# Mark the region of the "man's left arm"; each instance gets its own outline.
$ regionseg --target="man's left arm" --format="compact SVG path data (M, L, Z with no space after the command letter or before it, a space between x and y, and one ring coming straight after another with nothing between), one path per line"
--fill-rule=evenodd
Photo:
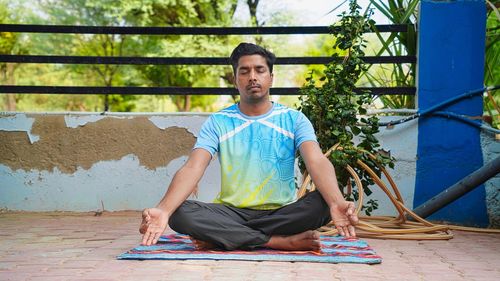
M356 236L354 226L358 221L358 217L355 213L355 207L354 202L346 201L339 189L334 168L330 161L323 154L317 142L313 141L304 141L300 146L300 152L308 171L315 185L330 208L330 213L333 221L340 235L347 237L347 238Z

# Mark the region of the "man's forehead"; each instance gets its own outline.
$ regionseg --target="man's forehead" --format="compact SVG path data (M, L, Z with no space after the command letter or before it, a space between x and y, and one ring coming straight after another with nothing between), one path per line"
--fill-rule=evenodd
M255 55L249 55L240 57L238 61L238 68L245 67L267 67L267 63L265 58L262 56L257 54Z

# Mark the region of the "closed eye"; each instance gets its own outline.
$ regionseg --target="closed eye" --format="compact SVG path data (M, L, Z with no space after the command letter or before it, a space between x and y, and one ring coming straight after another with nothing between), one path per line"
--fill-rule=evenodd
M239 71L240 74L247 74L249 71L249 69L247 68L240 68Z
M265 73L266 72L266 68L264 67L257 67L257 72L261 73Z

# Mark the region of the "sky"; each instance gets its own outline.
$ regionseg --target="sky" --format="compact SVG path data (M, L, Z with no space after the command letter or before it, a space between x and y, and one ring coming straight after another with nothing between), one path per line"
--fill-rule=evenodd
M348 9L349 1L339 0L260 0L258 8L258 15L268 20L277 12L282 11L287 14L293 15L294 17L292 25L303 26L323 26L330 25L338 19L337 15ZM244 20L249 18L248 6L245 4L246 0L240 0L236 14L237 17L244 21ZM379 24L386 24L390 22L384 16L376 11L372 18ZM367 8L370 2L369 0L358 0L358 4L361 6L363 11ZM337 8L334 12L329 12L336 8Z
M348 9L349 1L337 0L309 0L305 1L297 0L292 0L290 1L286 1L286 6L291 11L300 15L301 25L329 25L338 19L337 15ZM388 22L382 14L375 14L372 18L380 24L384 21L386 23ZM358 4L361 6L363 11L367 8L370 0L358 0ZM336 10L330 13L328 13L337 7L339 7Z

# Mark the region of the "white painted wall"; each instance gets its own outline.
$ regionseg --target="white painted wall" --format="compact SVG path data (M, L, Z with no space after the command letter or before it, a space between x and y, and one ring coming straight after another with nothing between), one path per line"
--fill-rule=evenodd
M162 197L175 172L186 160L188 156L183 156L170 162L167 166L151 170L141 165L135 155L129 154L117 161L105 161L97 162L88 170L78 168L74 174L65 174L56 169L55 171L21 170L14 171L0 163L0 208L12 210L39 211L94 211L101 210L103 204L105 210L111 211L124 210L138 210L155 205ZM396 168L390 172L400 189L408 207L412 207L415 178L417 135L417 121L412 121L389 129L382 129L378 136L384 149L389 150L396 159ZM64 113L67 127L75 128L105 118L132 118L136 116L149 116L149 120L159 128L164 129L172 126L185 128L196 136L208 114L129 114L117 116L111 115ZM218 193L220 180L219 164L216 159L210 165L199 186L198 200L212 201ZM37 140L37 136L32 136L30 132L33 120L22 113L17 113L13 116L0 118L0 130L9 131L25 131L33 142ZM379 199L379 209L374 213L387 215L396 214L385 194L373 187L374 194L370 198ZM383 117L393 119L398 117Z
M403 198L405 205L412 210L413 206L414 192L415 183L417 146L418 122L416 119L405 123L394 126L391 130L381 126L379 133L375 136L379 139L381 147L385 150L389 150L391 154L396 160L394 169L386 168L396 184ZM396 210L384 192L379 187L372 187L373 194L368 199L377 199L379 204L379 209L372 213L374 215L397 215ZM386 116L379 119L384 122L403 118L397 116ZM389 189L390 183L384 178L383 179Z

